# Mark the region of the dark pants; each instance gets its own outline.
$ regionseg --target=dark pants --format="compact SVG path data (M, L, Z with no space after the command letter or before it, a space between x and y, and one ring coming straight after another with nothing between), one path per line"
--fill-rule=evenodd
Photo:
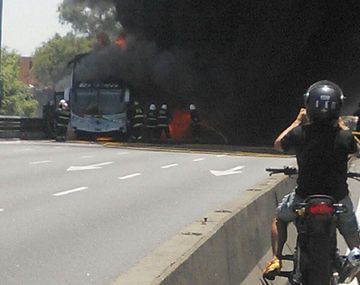
M56 126L56 140L59 141L65 141L66 137L67 127L61 126Z
M167 139L170 139L171 138L170 135L169 127L167 126L165 127L159 127L158 130L158 135L157 133L158 138L161 138L162 133L164 130Z
M155 140L154 139L156 138L156 128L154 127L148 127L146 128L147 136L147 142L151 142Z
M134 127L136 128L132 128L131 133L131 139L134 140L139 141L143 139L143 128L141 127Z
M192 124L191 127L192 130L191 134L192 132L192 137L195 141L199 140L200 136L200 131L201 129L199 124Z

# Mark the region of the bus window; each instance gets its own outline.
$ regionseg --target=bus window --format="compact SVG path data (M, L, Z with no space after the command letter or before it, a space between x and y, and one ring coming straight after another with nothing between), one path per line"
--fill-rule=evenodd
M125 111L125 107L124 96L122 90L118 89L102 89L100 90L99 103L99 113L102 115L106 115L117 114L121 113Z

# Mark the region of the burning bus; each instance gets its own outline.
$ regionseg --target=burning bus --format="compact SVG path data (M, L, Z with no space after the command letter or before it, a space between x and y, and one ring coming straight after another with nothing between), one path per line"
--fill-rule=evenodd
M77 56L69 63L72 67L72 78L70 86L64 93L65 98L70 102L70 125L72 129L77 137L95 138L104 136L113 138L126 137L128 130L128 115L128 104L130 100L130 92L129 85L124 81L112 76L104 74L107 72L99 70L99 65L97 61L98 55L94 52L82 54Z

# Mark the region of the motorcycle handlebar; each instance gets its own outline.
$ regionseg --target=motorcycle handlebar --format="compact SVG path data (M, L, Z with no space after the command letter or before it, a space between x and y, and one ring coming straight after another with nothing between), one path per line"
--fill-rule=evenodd
M347 177L352 178L360 178L360 173L352 172L348 172L347 175Z
M269 175L271 176L272 174L283 173L286 175L292 175L297 174L297 169L294 167L290 167L286 166L282 168L266 168L266 171L271 173Z
M290 175L288 176L294 175L298 173L297 169L294 167L285 166L282 168L266 168L266 171L271 173L269 173L270 177L272 174L283 173L286 175ZM347 175L348 178L360 178L360 173L352 172L348 172Z

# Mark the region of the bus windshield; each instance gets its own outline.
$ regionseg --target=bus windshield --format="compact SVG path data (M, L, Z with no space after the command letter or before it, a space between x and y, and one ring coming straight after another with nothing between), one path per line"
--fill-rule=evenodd
M74 114L81 115L105 115L118 114L124 112L125 108L124 95L124 90L120 89L104 89L84 88L82 89L77 89L74 97L71 103L72 110Z

